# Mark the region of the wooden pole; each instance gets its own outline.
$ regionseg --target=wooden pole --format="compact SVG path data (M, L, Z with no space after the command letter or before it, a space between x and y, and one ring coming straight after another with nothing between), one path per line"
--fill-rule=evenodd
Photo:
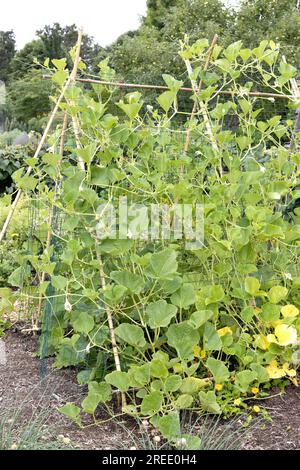
M205 73L208 69L215 46L218 40L218 36L217 33L214 37L208 52L208 56L204 66L204 71ZM186 139L184 149L185 153L187 152L189 147L190 141L190 136L191 132L190 127L187 131ZM196 113L198 105L196 100L194 104L191 115L189 120L191 121L194 117ZM197 88L197 92L198 94L201 90L203 85L203 80L201 79L199 84Z
M82 78L77 77L76 81L83 83L92 84L108 86L113 86L121 88L136 89L152 90L163 91L168 91L169 89L167 86L159 85L126 83L122 82L115 82L102 80ZM293 99L292 95L264 92L255 91L251 92L245 92L245 96L259 97L269 99L267 98L282 99ZM225 90L215 91L216 95L240 96L238 91ZM190 93L194 92L193 88L187 87L180 87L179 91ZM48 80L51 76L47 75L43 77Z
M109 328L111 340L112 350L114 358L115 366L117 371L121 372L121 367L117 344L116 339L114 328L113 317L112 311L109 306L106 306L106 312ZM72 121L76 144L77 149L80 150L82 147L80 139L80 126L79 121L77 115L72 114ZM105 276L102 259L100 255L98 255L100 280L102 289L106 289L106 283ZM120 392L121 397L122 409L126 408L126 398L124 392ZM85 172L85 164L82 158L79 157L78 159L81 170ZM80 59L79 51L77 51L75 62L78 66ZM76 73L72 73L71 78L71 83L75 83L76 79ZM74 106L75 104L73 100L67 100L70 107ZM82 35L82 29L81 31L81 37Z
M294 101L297 103L296 116L293 135L290 144L290 149L293 153L296 149L296 135L300 130L300 102L299 104L300 96L300 90L296 79L291 77L290 82L293 94ZM282 59L284 63L287 63L286 58L283 54Z

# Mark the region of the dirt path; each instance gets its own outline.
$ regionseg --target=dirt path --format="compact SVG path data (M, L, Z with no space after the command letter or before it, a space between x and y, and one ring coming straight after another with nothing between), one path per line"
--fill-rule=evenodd
M4 339L7 353L7 361L5 365L0 365L0 408L7 407L14 407L16 403L24 408L25 419L39 410L47 408L50 412L49 423L55 426L56 435L60 434L70 439L72 447L84 449L129 449L134 443L120 425L113 421L97 426L92 426L82 430L63 416L56 409L67 401L81 402L86 393L85 387L76 384L76 371L71 369L59 370L53 370L49 363L49 373L46 379L41 383L40 361L35 357L36 345L36 339L9 330ZM300 449L300 396L299 389L290 386L285 395L272 398L264 403L272 419L271 423L265 421L254 427L244 447L248 449ZM134 426L130 421L123 423L134 432ZM107 414L100 412L99 419L107 419Z

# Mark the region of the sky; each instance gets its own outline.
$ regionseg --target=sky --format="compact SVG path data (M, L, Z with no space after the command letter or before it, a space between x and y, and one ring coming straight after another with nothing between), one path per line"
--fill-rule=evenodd
M83 26L85 32L89 35L94 36L95 40L102 46L105 46L116 40L119 35L130 30L134 30L138 28L140 21L140 17L144 15L146 11L146 0L52 0L48 1L38 0L8 0L2 3L0 10L0 30L14 30L16 36L17 48L21 48L28 42L35 38L35 31L47 24L59 23L63 26L74 23L78 26Z
M94 36L96 42L103 46L110 44L122 34L130 30L134 30L138 28L140 22L140 18L146 13L146 0L52 0L45 2L42 0L5 0L0 8L0 30L14 30L18 49L22 48L25 44L35 38L35 31L47 24L59 23L63 26L73 24L79 26L83 26L85 32L89 35ZM223 0L233 4L238 0Z

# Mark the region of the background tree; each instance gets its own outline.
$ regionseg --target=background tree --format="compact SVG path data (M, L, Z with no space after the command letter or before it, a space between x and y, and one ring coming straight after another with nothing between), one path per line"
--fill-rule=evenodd
M253 47L261 41L265 39L271 39L280 44L283 52L286 56L288 61L294 64L295 66L300 67L300 51L299 47L300 37L300 14L297 0L243 0L237 13L235 25L235 39L241 39L247 47ZM249 26L254 24L255 27Z
M45 50L45 57L49 57L50 59L66 57L69 58L69 51L76 43L78 35L78 27L74 24L63 27L58 23L56 23L51 26L47 25L42 29L37 31L36 33L43 43ZM81 49L81 55L84 61L90 66L92 65L100 49L100 46L94 42L94 38L86 34L83 37Z
M178 0L147 0L147 14L144 20L144 23L149 26L153 26L158 28L162 28L164 24L164 19L166 14L171 7L175 6Z
M11 61L15 54L15 49L16 45L15 40L15 36L13 31L0 31L0 80L7 82L8 77L10 72L10 67Z
M34 40L28 43L19 51L15 55L11 62L11 69L10 80L14 80L20 78L24 78L25 75L35 69L40 67L34 63L36 58L40 63L44 61L46 57L46 51L45 46L42 40L38 39L39 40Z

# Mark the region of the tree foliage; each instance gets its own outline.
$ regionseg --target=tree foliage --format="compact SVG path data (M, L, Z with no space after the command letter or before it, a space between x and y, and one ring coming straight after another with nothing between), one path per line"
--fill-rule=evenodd
M0 80L6 82L8 78L10 71L10 65L15 53L15 37L13 31L0 31Z

